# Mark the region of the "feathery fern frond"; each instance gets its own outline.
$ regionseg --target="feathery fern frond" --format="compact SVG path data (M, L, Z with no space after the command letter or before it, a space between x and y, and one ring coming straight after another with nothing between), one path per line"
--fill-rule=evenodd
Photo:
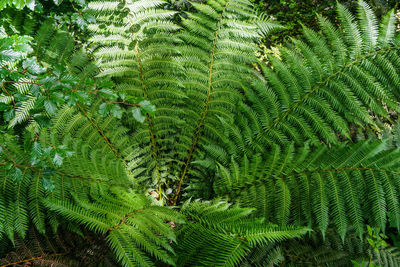
M118 266L114 261L112 255L106 251L107 246L104 240L100 237L86 231L81 233L85 237L66 229L60 229L56 234L48 230L46 236L40 234L34 228L30 228L28 236L23 240L17 236L15 240L15 245L14 249L5 254L0 254L0 264L3 266L26 266L30 264L41 266L58 266L62 267L67 266L78 266L84 263L87 266L105 266L114 267ZM12 244L6 244L11 248Z
M149 101L156 106L155 116L147 115L144 124L138 124L132 116L125 117L125 124L132 129L131 137L131 143L137 147L134 154L127 157L130 169L144 178L151 178L160 195L161 178L160 173L165 161L172 161L165 151L167 146L174 142L172 136L178 131L177 125L181 123L177 103L185 97L179 77L184 71L174 58L179 52L174 46L180 40L172 34L180 28L170 21L175 12L159 8L166 2L158 0L151 1L142 0L140 1L128 1L124 4L117 4L113 2L96 1L90 3L90 7L93 11L97 19L97 23L88 27L95 32L95 36L91 38L92 46L96 47L95 56L99 61L99 66L102 70L100 76L114 79L117 85L116 91L131 97L139 97ZM127 99L128 105L131 100Z
M308 237L306 236L299 240L291 240L287 242L280 247L280 251L282 251L283 260L280 262L280 266L344 266L351 266L353 261L360 262L364 261L378 266L387 267L400 265L399 249L389 246L383 247L375 251L368 243L366 239L359 239L351 229L343 242L336 233L330 231L324 238L322 235L314 234Z
M276 143L285 147L293 141L298 145L309 139L312 144L326 143L335 144L341 141L351 139L351 127L376 126L374 116L390 120L390 111L398 112L399 93L397 89L399 82L399 45L395 40L395 32L393 11L386 16L379 26L374 14L364 2L360 1L357 20L354 20L353 15L345 8L339 4L338 12L340 20L339 28L324 18L318 17L321 34L305 27L304 32L304 40L293 40L293 46L279 50L281 59L273 56L269 58L269 65L261 64L265 81L249 80L252 84L252 90L246 90L246 102L239 106L240 111L235 119L239 126L232 125L229 121L226 122L227 134L221 139L221 143L227 143L233 140L239 149L234 151L226 144L228 155L263 153L265 146L269 147Z
M169 209L155 206L151 206L149 200L141 195L115 188L103 196L96 193L94 201L85 201L75 197L75 202L53 200L49 199L44 202L46 206L57 213L63 216L70 221L76 222L84 226L88 229L102 235L106 235L106 240L117 259L124 266L156 266L153 258L157 261L173 264L171 242L175 242L175 235L170 225L165 222L172 221L175 223L182 223L182 217L178 214Z
M208 4L193 4L198 12L189 15L189 18L182 21L186 30L179 35L184 44L180 49L182 54L181 61L187 72L183 83L187 97L183 110L183 117L185 123L178 137L179 145L177 152L178 158L184 163L181 170L177 190L174 201L178 198L183 181L187 175L195 178L199 174L192 162L202 158L202 148L223 136L223 130L220 119L233 123L232 113L236 104L241 98L240 92L245 87L242 75L256 75L250 64L256 62L255 53L257 49L256 43L259 37L256 26L253 22L258 18L253 14L250 1L236 0L225 0L223 1L208 1Z
M220 165L220 178L215 181L214 188L218 196L226 195L244 207L253 207L257 209L257 215L279 224L286 224L305 225L318 228L324 233L331 223L343 239L348 227L353 226L361 237L364 230L363 222L367 220L371 225L385 229L388 211L394 215L392 224L400 226L399 185L398 159L400 155L397 150L385 150L385 143L363 141L352 145L344 144L338 147L330 148L326 146L319 146L311 152L308 146L301 149L295 150L293 145L282 151L278 145L274 146L268 157L264 159L258 156L250 159L244 158L240 165L233 159L229 169Z
M184 204L182 208L182 213L187 216L189 221L178 231L177 256L178 254L177 262L178 266L238 266L249 251L254 247L258 245L281 241L302 236L310 229L287 226L282 227L265 223L262 219L253 219L248 216L254 211L247 208L231 208L229 204L221 202L219 203L208 203L194 202Z

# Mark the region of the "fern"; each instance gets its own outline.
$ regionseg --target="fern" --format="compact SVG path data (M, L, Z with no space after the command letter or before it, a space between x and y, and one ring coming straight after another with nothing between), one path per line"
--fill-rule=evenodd
M377 127L374 116L390 120L390 111L397 112L398 94L396 88L398 82L398 45L395 39L394 17L393 12L389 13L379 26L370 8L361 1L358 11L358 20L354 20L353 15L339 3L338 12L341 23L339 29L323 17L318 17L322 33L304 28L304 40L293 40L292 47L280 49L281 59L273 56L269 58L269 66L262 64L264 81L256 80L250 81L254 89L246 91L246 102L239 106L240 111L236 117L237 127L226 120L225 125L228 132L219 142L226 143L227 154L239 155L246 153L264 153L264 147L276 143L285 147L292 141L299 145L308 140L313 144L325 143L336 144L344 140L350 140L352 128L365 126ZM225 140L233 140L235 145L229 143Z
M99 65L102 69L101 76L114 79L118 83L116 91L131 97L140 97L153 103L157 108L154 116L147 115L144 125L138 125L132 117L124 122L133 130L131 142L141 148L127 158L130 162L129 169L144 177L153 178L153 184L161 195L161 178L160 174L163 162L168 161L168 155L160 156L168 143L173 142L171 137L177 130L176 126L179 122L176 102L185 97L181 89L181 84L175 72L183 72L182 67L172 58L179 53L173 46L180 41L175 37L170 35L180 28L169 20L176 12L158 9L165 1L134 1L118 5L114 2L92 2L90 6L96 14L97 24L88 27L95 32L95 36L91 39L92 46L96 48L95 56L100 60ZM132 105L132 100L127 99L127 106ZM147 166L146 171L142 172L143 166ZM102 22L108 27L100 27ZM134 108L130 111L135 112Z
M182 213L188 217L189 221L178 233L178 245L177 249L178 257L177 262L179 266L236 266L240 264L247 253L254 247L258 245L282 241L291 238L299 237L310 230L306 228L299 228L287 226L281 227L264 223L262 219L258 220L250 219L249 216L254 210L246 208L229 208L228 204L222 202L218 203L210 204L195 202L183 204Z
M379 266L399 266L399 253L397 249L398 248L387 246L376 251L374 251L365 239L361 240L355 236L353 231L349 230L346 238L344 242L333 232L328 233L324 239L321 235L314 235L311 237L306 237L302 240L298 240L290 241L280 248L280 250L284 259L280 264L283 266L293 266L293 264L300 266L316 266L320 265L327 266L348 266L352 265L352 261L360 262L364 261L370 264L375 264Z
M149 205L149 201L140 195L125 192L120 189L114 189L111 193L107 194L103 197L97 193L95 196L96 200L92 202L83 201L75 197L75 203L64 201L45 200L46 206L52 210L64 216L68 220L77 222L83 225L88 229L102 235L106 235L106 239L115 255L117 260L121 262L123 266L155 266L147 254L162 262L174 264L171 256L172 248L168 240L175 241L175 236L170 225L166 224L164 220L173 221L177 223L182 221L181 217L168 209Z
M24 239L16 237L14 249L6 254L1 256L0 263L3 266L24 266L30 264L42 266L76 266L84 262L86 266L118 266L110 253L105 253L107 246L102 238L93 234L88 232L74 233L70 232L65 229L59 231L55 234L50 231L46 236L40 235L35 229L31 228L28 236ZM11 247L10 243L5 245ZM85 239L80 235L85 235Z
M387 218L387 212L395 214L393 224L399 227L398 178L398 150L385 150L386 143L364 141L353 145L344 145L334 148L320 146L311 152L309 146L295 151L292 144L285 152L277 146L271 151L270 156L262 161L259 155L249 160L246 157L240 165L232 160L230 168L220 167L219 176L214 185L215 191L219 196L229 195L229 199L235 200L243 206L257 208L257 215L279 224L305 224L311 227L318 227L322 232L326 231L331 223L343 239L350 224L361 237L364 230L364 220L368 220L371 225L385 229Z
M260 39L277 26L254 13L250 0L210 0L205 3L191 3L191 13L179 13L165 9L167 2L159 0L130 0L126 1L92 1L89 6L97 21L88 27L94 32L86 51L78 49L69 33L57 30L49 20L38 29L34 39L33 52L40 66L55 69L55 81L69 84L61 91L70 93L57 105L32 92L31 80L22 79L8 87L26 97L15 110L16 116L0 139L0 243L18 245L21 239L28 240L36 230L42 235L63 231L80 234L85 244L89 242L92 235L97 236L96 242L112 252L115 262L124 266L219 266L295 264L349 264L350 259L373 258L377 264L396 265L397 252L388 247L374 254L359 239L364 237L364 223L386 230L387 224L400 226L398 161L399 155L395 137L383 142L380 131L385 123L391 127L398 111L399 46L393 11L378 22L368 5L360 0L356 19L343 5L338 7L339 27L319 16L320 32L304 28L304 40L293 40L291 45L281 49L278 57L270 56L266 64L258 63L256 53ZM51 122L49 127L41 128L34 124L25 129L17 124L36 121L36 108L41 100ZM375 141L357 140L356 133L373 133ZM2 94L0 100L3 106L13 103L13 96ZM57 76L58 67L67 65L63 76ZM27 21L27 31L34 32L35 25ZM18 31L25 27L15 18ZM202 198L182 204L184 199ZM320 231L305 236L312 228ZM161 205L178 206L175 210ZM0 64L12 68L11 62ZM303 240L287 241L301 236ZM95 64L86 53L93 55Z

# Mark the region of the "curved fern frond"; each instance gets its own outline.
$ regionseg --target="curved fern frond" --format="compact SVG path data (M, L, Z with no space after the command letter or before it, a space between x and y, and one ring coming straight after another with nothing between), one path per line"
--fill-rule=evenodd
M352 230L349 230L347 235L344 241L335 233L330 230L324 238L322 235L314 234L301 240L291 240L280 247L282 259L279 266L293 266L293 264L297 266L352 266L352 260L361 264L362 262L386 267L393 266L400 266L399 250L395 247L387 246L374 250L366 239L359 239ZM262 262L263 258L258 261Z
M223 1L208 1L208 5L192 3L198 12L189 15L189 18L182 21L186 31L180 33L180 38L184 41L184 45L180 48L182 52L182 63L186 70L187 75L183 83L188 98L185 102L184 112L185 126L179 137L180 144L178 156L184 163L180 174L178 186L174 201L178 198L183 181L189 173L196 178L196 170L190 165L197 156L197 149L210 143L218 137L222 137L220 118L233 123L232 111L241 97L239 93L244 86L242 77L236 73L239 72L245 74L254 75L255 71L251 68L250 63L256 62L255 53L257 49L255 42L259 37L256 26L251 21L257 19L251 10L251 5L250 1L225 0Z
M240 165L233 159L229 169L222 166L219 169L219 176L214 185L215 192L220 196L226 195L234 201L245 207L253 207L257 209L257 215L279 224L286 224L305 225L318 228L324 233L331 224L343 239L349 226L353 226L359 235L363 235L365 219L371 225L385 229L389 211L392 215L392 223L398 227L400 226L399 185L398 159L400 155L397 150L385 150L385 143L363 141L352 145L346 144L332 148L321 146L311 151L308 146L296 151L293 145L282 151L277 144L268 157L263 160L258 156L250 159L244 158Z
M145 124L139 124L134 120L133 116L126 118L126 124L132 129L131 142L140 149L136 150L135 154L128 157L130 169L136 172L140 172L142 176L153 177L153 183L161 195L161 181L160 170L169 156L165 154L166 146L173 142L173 136L177 131L177 126L180 122L177 105L185 95L182 91L178 73L182 73L183 69L174 58L179 52L173 47L179 40L171 34L180 28L170 21L175 12L159 8L166 2L158 0L152 1L128 1L124 4L118 4L114 2L91 2L90 6L97 18L97 24L89 26L96 34L91 40L92 46L96 48L95 55L99 60L99 66L102 70L100 76L112 78L117 82L116 91L132 97L140 97L149 101L157 107L154 116L147 114ZM146 172L142 172L144 164L147 164Z
M86 201L76 198L74 202L67 201L47 200L44 202L47 207L71 221L76 222L97 233L106 235L106 240L117 259L124 266L156 266L153 258L158 261L170 264L174 264L172 256L172 247L170 242L175 241L175 235L171 226L165 221L172 221L175 223L182 223L182 217L170 209L150 205L150 201L141 195L133 193L129 193L121 189L115 188L109 193L105 193L107 201L101 200L102 196L96 193L97 200L93 201Z
M30 228L26 238L22 239L17 236L15 240L15 247L5 254L0 251L0 264L3 266L21 266L31 264L42 266L76 266L80 265L84 262L85 266L97 267L100 266L110 266L114 267L118 266L111 253L106 252L107 246L102 238L86 231L76 233L69 231L65 228L55 233L51 231L47 231L46 235L39 234L34 228ZM13 246L10 244L5 244L10 248Z
M208 203L194 202L185 204L182 208L182 213L186 215L189 221L178 231L177 256L177 260L178 266L238 266L242 261L248 252L254 247L258 245L281 241L302 236L310 230L306 228L298 228L290 226L286 226L282 227L265 223L261 220L257 219L252 219L248 216L254 211L252 209L242 208L230 208L228 203Z
M262 64L261 68L265 78L264 82L254 79L250 81L253 85L253 90L246 90L246 102L241 107L235 121L239 122L239 127L229 126L227 136L221 139L221 144L226 140L234 140L239 149L231 152L226 148L228 153L244 154L244 146L258 153L263 153L263 148L271 146L276 143L286 147L293 140L297 146L308 140L313 144L325 143L332 144L351 139L353 128L366 126L378 128L375 117L390 120L392 111L398 112L399 93L397 89L399 82L399 45L395 40L394 16L392 11L378 24L375 16L364 2L360 0L357 21L348 10L339 4L338 11L340 22L339 28L324 18L319 17L320 33L304 27L304 40L293 40L293 46L280 49L280 58L270 56L268 65ZM252 154L247 148L246 154ZM243 135L237 134L244 131Z

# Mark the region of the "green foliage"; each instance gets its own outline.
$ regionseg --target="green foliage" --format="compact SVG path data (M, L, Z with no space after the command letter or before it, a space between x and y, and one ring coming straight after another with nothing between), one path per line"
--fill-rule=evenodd
M253 0L256 9L260 12L265 12L281 23L286 28L267 39L263 40L268 46L286 42L293 37L297 37L302 35L302 26L304 25L310 28L316 28L318 25L318 21L316 18L316 14L326 17L334 21L336 15L335 11L336 3L338 2L344 5L351 10L355 10L358 1L348 1L340 0L341 1L328 0ZM396 0L367 0L367 2L378 16L381 17L389 12L389 10L396 7Z
M50 209L61 215L70 221L78 222L83 225L88 229L102 235L106 235L106 239L116 258L124 266L132 266L136 265L145 266L156 266L146 254L148 254L160 261L173 264L171 255L172 249L170 241L176 240L173 230L165 221L173 221L177 223L181 222L182 218L176 213L167 208L152 206L148 199L141 195L130 193L117 187L109 193L101 194L93 193L94 201L90 202L74 197L75 203L67 201L57 201L50 199L45 200L45 205Z
M262 65L265 81L253 81L254 89L246 92L250 103L239 107L242 111L236 119L245 125L239 126L244 134L240 136L235 126L226 126L232 129L229 138L235 140L239 149L249 146L256 152L262 152L264 147L275 143L284 145L292 140L299 144L309 139L313 145L322 142L333 144L351 138L351 129L359 125L377 127L371 114L390 120L388 109L395 112L398 107L395 100L399 97L395 89L398 77L398 54L394 39L393 12L388 16L383 25L379 28L368 7L364 6L359 8L360 23L355 23L352 16L343 6L339 6L339 15L343 24L339 30L325 19L319 18L323 33L319 34L310 29L305 29L305 41L294 40L292 49L285 48L280 51L282 60L272 56L270 58L271 68ZM251 130L243 130L250 127Z
M189 221L178 232L178 237L177 260L178 266L238 266L249 251L254 247L281 241L301 236L306 233L310 229L285 226L282 227L265 223L263 219L254 220L249 217L254 210L246 208L231 208L225 203L221 202L210 205L203 203L196 202L192 203L185 203L182 208L182 213L187 216Z
M107 245L101 237L87 231L83 231L78 234L63 230L56 233L48 231L46 236L40 235L34 228L30 228L27 238L23 239L16 237L15 242L15 248L7 253L0 261L1 266L21 266L31 264L35 266L78 266L84 262L85 266L96 267L111 267L118 266L107 249ZM6 243L1 245L11 249L11 244Z
M314 228L318 228L324 233L330 224L334 225L343 240L349 226L353 226L361 238L364 231L364 221L367 220L372 225L385 229L388 213L399 214L398 162L399 152L395 150L385 150L385 143L379 142L372 143L365 141L352 145L344 144L336 148L329 148L325 146L320 146L311 152L309 145L294 152L293 145L283 152L278 146L274 147L269 157L264 160L258 155L251 159L244 158L240 164L232 160L230 168L220 167L220 176L214 184L216 194L220 196L226 196L244 206L257 208L257 215L279 224L306 224ZM395 216L391 218L392 224L399 228L400 220Z
M51 21L46 21L39 29L35 38L28 36L8 36L4 33L2 40L2 46L1 85L0 102L2 102L2 116L9 129L27 121L33 133L38 132L41 127L48 127L50 122L50 116L55 115L59 107L66 103L71 106L80 103L87 103L90 97L86 88L82 88L82 84L92 88L94 81L89 79L97 70L93 64L87 64L88 58L81 52L74 52L75 46L74 41L70 35L62 31L57 31ZM81 70L79 76L77 70Z
M350 10L338 4L339 25L317 16L321 32L304 27L304 38L280 49L263 64L258 61L256 52L261 39L279 26L255 12L249 0L212 0L192 3L174 11L175 2L158 0L102 1L89 2L88 29L92 32L88 43L68 27L56 26L64 20L53 16L44 23L31 21L28 13L9 20L0 41L2 63L0 161L0 242L11 245L9 250L1 246L1 256L7 255L19 239L31 240L30 233L38 231L40 238L63 233L80 235L84 244L90 245L92 240L111 253L104 256L111 266L116 262L123 266L255 266L308 264L349 266L353 260L394 267L399 253L379 240L389 227L400 227L398 138L393 137L400 98L398 90L400 65L399 42L394 13L390 12L379 21L365 2L359 1L356 20ZM382 235L372 232L368 238L365 234L365 223L383 230ZM361 140L360 136L369 135L371 140Z
M388 246L382 247L377 251L373 250L366 239L367 235L362 239L357 238L351 228L348 232L344 241L334 232L330 230L325 236L314 234L310 236L305 236L303 239L290 241L282 245L279 250L283 252L283 259L279 266L353 266L356 262L357 266L399 266L400 262L399 253L399 249L394 247Z

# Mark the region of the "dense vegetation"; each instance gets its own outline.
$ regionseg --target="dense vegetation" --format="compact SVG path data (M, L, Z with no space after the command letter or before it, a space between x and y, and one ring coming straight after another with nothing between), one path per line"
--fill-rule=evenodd
M355 6L344 3L329 3L328 18L314 13L300 26L287 23L276 10L279 5L295 9L312 1L270 1L226 0L191 1L137 0L117 1L53 0L5 0L0 3L0 266L353 266L400 266L400 260L400 125L398 118L400 95L400 36L394 3L388 1L381 10L360 0ZM275 46L273 53L264 54L261 47Z

